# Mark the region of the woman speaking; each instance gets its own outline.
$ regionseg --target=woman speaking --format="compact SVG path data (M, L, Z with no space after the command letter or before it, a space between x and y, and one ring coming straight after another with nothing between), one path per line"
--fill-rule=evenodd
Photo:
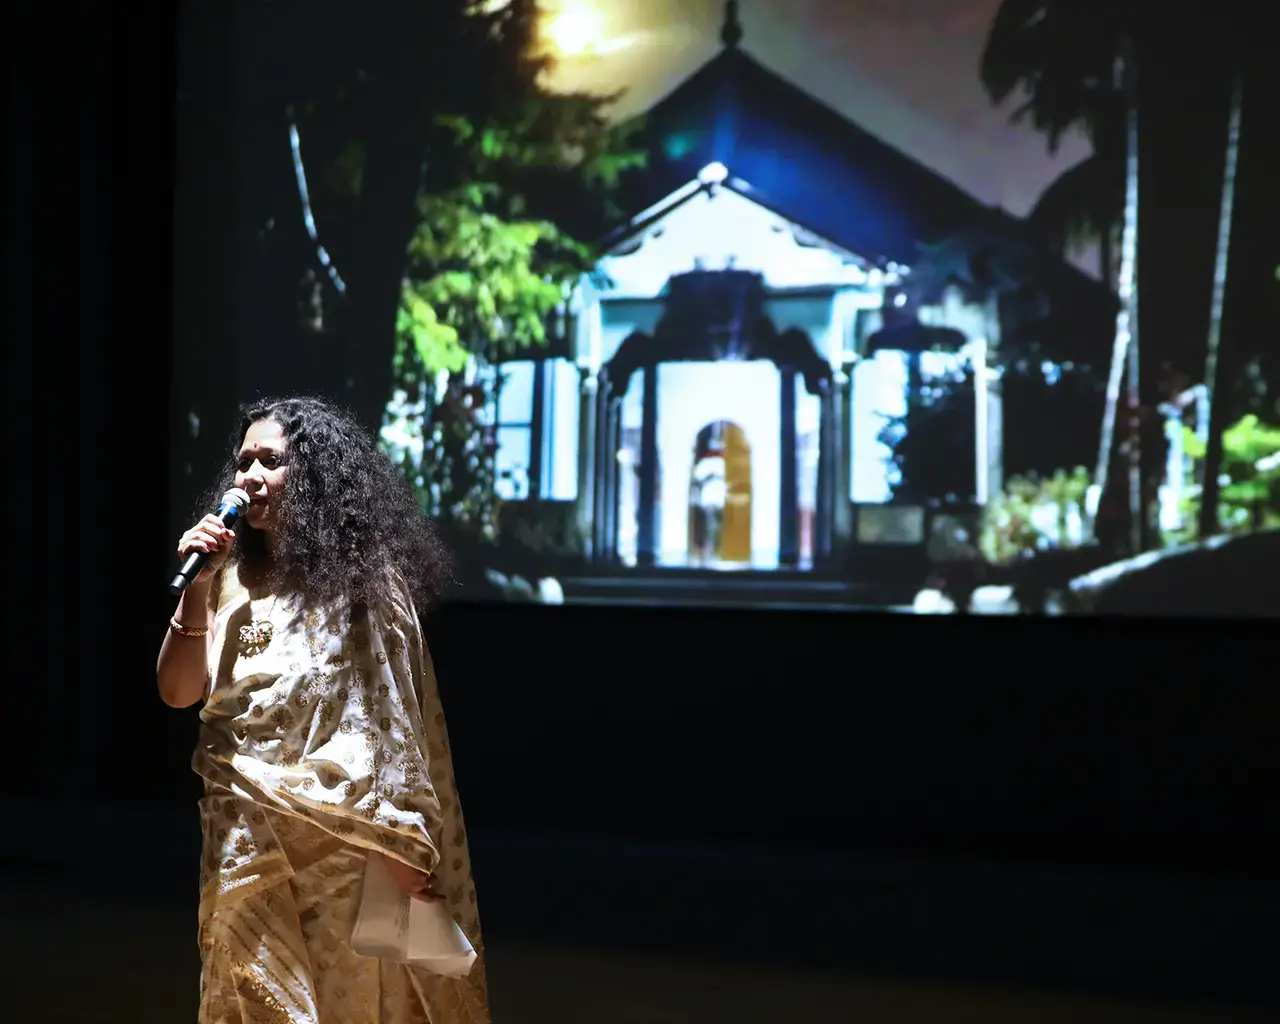
M436 680L416 615L447 583L448 557L405 483L352 417L317 399L267 401L245 410L218 493L234 485L249 494L249 503L234 530L210 514L181 536L177 554L208 553L209 560L182 595L160 650L156 672L160 697L175 708L205 701L193 767L205 779L199 937L202 959L200 1024L278 1021L296 1024L457 1024L488 1021L481 937L469 856ZM479 956L469 974L450 978L399 961L358 955L350 943L369 858L378 858L403 894L445 904Z

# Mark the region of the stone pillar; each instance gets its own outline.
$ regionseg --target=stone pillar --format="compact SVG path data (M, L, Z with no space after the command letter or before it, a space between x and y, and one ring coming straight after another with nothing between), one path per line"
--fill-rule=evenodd
M547 447L546 400L547 364L545 359L540 358L533 361L533 376L530 431L530 452L528 472L529 500L539 501L543 496L544 456Z
M658 369L656 365L648 365L643 368L642 417L640 452L637 539L637 565L652 566L656 560L657 519L658 459L657 429L658 425Z
M976 448L975 495L978 506L985 506L1003 490L1002 443L1003 439L1002 384L997 370L990 365L986 342L980 339L973 344L973 360L975 399L975 430Z
M927 506L927 497L935 481L918 479L922 470L917 466L913 467L908 461L903 480L894 496L894 500L913 505ZM911 416L913 408L919 401L924 382L922 360L922 354L918 352L909 352L907 359L907 382L906 401L907 417ZM911 477L914 471L916 478Z
M595 402L596 434L595 441L592 516L595 550L595 562L606 563L612 560L612 553L609 548L607 510L609 487L610 463L614 461L610 433L610 387L607 372L600 377Z
M852 541L853 522L851 499L852 405L852 363L835 371L833 377L833 443L832 550L833 561L842 566Z
M987 404L986 422L987 432L987 486L991 496L1003 492L1003 384L1000 371L1001 341L1001 322L998 295L988 296L984 311L986 380L985 389Z
M989 362L986 374L985 390L987 407L986 416L986 439L987 487L990 496L999 495L1003 490L1003 384L998 367L992 366Z
M609 392L604 399L604 438L601 481L602 560L609 563L617 563L618 531L619 491L618 485L619 469L617 455L619 444L622 400Z
M834 401L832 382L824 379L820 386L819 450L813 547L814 567L829 568L831 560L833 526L834 466L833 453Z
M797 418L797 374L794 368L780 368L780 427L779 440L780 448L779 563L781 568L795 568L799 560L798 515Z
M595 479L598 376L593 369L580 365L578 443L578 468L576 516L579 535L583 538L584 552L587 561L593 561L597 555L593 525L595 517Z

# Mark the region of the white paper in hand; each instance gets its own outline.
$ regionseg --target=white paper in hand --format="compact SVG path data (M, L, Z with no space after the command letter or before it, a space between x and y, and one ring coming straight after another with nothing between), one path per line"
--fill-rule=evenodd
M371 853L367 859L361 902L351 940L352 950L360 955L403 962L447 977L461 977L469 973L476 959L476 953L444 903L429 903L404 895L396 885L381 856Z

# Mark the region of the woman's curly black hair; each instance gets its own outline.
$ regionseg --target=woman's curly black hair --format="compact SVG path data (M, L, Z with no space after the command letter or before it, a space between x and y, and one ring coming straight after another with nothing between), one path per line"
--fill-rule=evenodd
M237 531L237 542L228 563L265 571L265 583L277 592L296 592L317 603L344 602L372 607L387 594L392 571L400 573L421 611L438 599L452 581L450 557L435 528L418 505L409 486L352 415L330 402L309 397L264 400L242 407L240 421L232 440L232 451L208 508L234 481L239 452L250 425L268 419L280 424L286 443L285 460L288 471L268 559L264 536L243 524Z

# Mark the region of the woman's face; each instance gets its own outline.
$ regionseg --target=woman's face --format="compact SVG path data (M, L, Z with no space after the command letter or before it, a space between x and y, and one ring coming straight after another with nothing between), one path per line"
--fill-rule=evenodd
M287 445L281 426L273 420L267 419L252 423L246 433L237 458L235 485L242 488L249 494L251 502L245 517L249 527L270 533L277 519L288 471L285 459Z

